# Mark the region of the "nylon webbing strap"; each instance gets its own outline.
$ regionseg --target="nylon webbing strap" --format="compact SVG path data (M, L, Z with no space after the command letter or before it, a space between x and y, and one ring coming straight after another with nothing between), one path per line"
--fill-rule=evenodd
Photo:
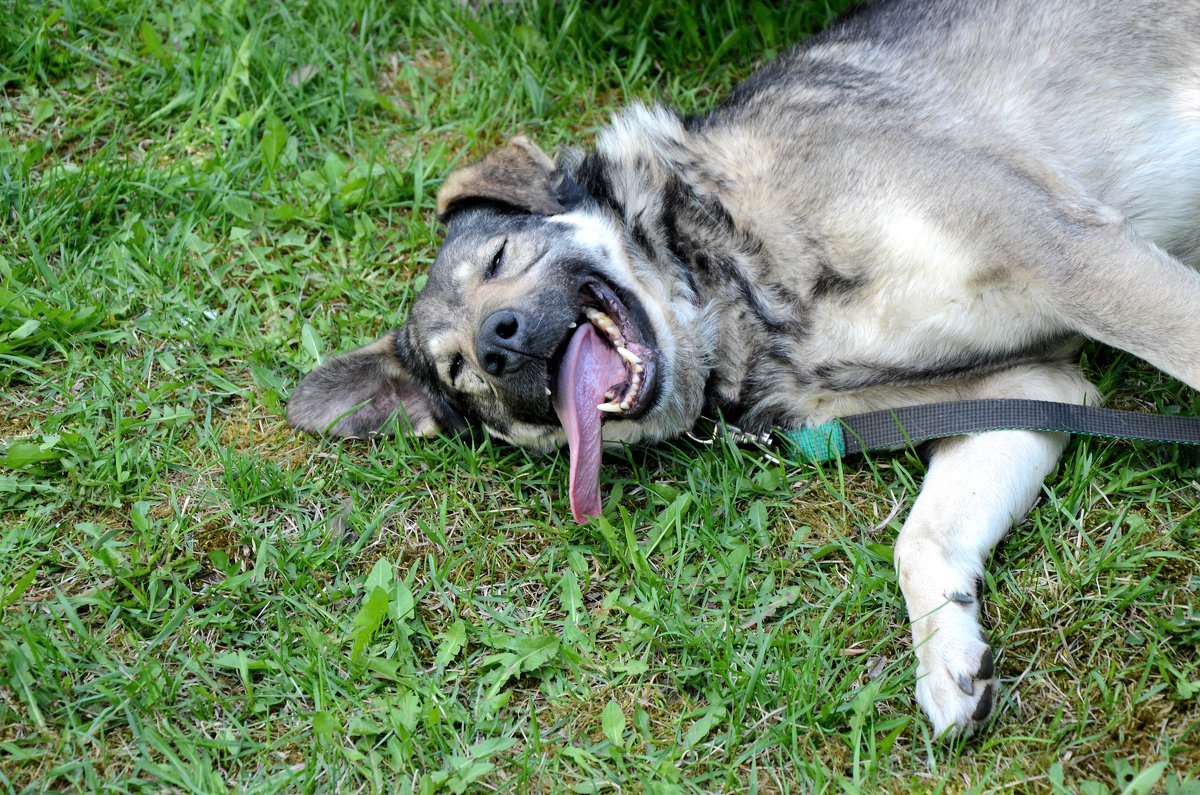
M1200 418L1149 414L1043 401L1011 399L989 399L921 405L852 415L812 428L781 432L775 434L798 460L809 462L827 461L847 454L919 443L933 439L978 432L1002 430L1036 430L1167 443L1200 444Z

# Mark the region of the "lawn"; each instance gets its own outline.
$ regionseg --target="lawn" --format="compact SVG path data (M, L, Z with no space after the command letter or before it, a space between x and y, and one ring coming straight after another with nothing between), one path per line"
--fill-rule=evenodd
M565 456L538 457L483 439L335 443L293 433L282 420L289 390L325 356L369 341L400 322L440 239L431 199L447 170L521 131L548 148L588 140L615 107L637 98L701 112L761 62L831 19L840 2L566 0L470 5L452 0L156 3L149 0L0 0L0 792L891 792L1200 793L1200 457L1194 449L1076 439L1031 516L997 551L986 586L985 621L995 640L1004 691L991 729L972 742L938 742L911 695L915 666L890 548L921 479L922 461L914 451L813 467L782 464L756 451L684 442L606 456L604 519L582 527L569 520ZM1200 415L1199 396L1130 357L1089 346L1085 366L1117 407Z

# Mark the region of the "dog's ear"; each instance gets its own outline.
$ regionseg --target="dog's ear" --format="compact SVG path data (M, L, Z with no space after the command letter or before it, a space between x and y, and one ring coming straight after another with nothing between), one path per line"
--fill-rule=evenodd
M565 209L557 194L563 178L551 158L526 137L517 135L505 146L491 152L478 161L453 172L447 177L438 192L436 210L438 219L445 222L456 205L471 201L488 200L503 203L531 213L549 215L562 213Z
M401 410L413 435L428 436L445 429L450 411L441 400L414 375L413 368L403 361L402 329L397 329L370 344L327 360L304 378L294 391L289 401L286 414L289 424L298 429L318 434L363 438L382 432L391 433L393 425L389 419Z

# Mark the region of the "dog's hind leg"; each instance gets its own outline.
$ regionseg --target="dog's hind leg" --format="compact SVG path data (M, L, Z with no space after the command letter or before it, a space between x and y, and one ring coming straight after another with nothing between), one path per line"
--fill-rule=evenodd
M1200 389L1200 274L1139 236L1131 224L1113 222L1081 233L1078 228L1055 242L1067 244L1067 265L1049 270L1045 289L1055 312L1066 325L1091 338L1136 355L1196 389Z
M1024 517L1066 444L1067 435L1014 430L984 433L934 442L927 473L919 495L895 545L895 565L912 623L914 649L918 659L916 698L931 719L936 734L970 734L992 713L998 687L992 650L979 622L984 564L994 546ZM1018 397L1075 402L1094 401L1095 391L1073 367L1033 366L995 375L981 383L978 397Z

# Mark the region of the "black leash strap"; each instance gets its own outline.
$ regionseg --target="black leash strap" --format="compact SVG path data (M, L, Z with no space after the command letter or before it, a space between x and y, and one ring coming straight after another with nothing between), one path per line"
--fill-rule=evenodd
M915 444L933 439L972 433L1001 430L1034 430L1167 443L1200 444L1200 418L1151 414L1090 407L1064 403L1018 399L989 399L919 405L846 416L812 428L777 432L773 434L799 461L818 462L865 451Z

